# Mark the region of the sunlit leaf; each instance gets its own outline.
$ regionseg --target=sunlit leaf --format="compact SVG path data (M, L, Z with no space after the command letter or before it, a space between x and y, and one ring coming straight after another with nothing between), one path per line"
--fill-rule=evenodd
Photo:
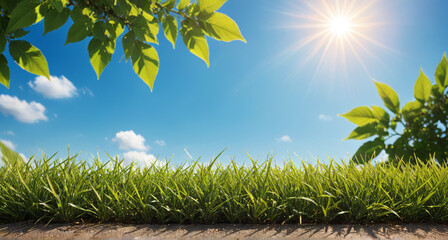
M6 57L2 54L0 56L0 83L8 88L9 88L10 76L10 72L8 64Z
M104 40L104 41L94 38L89 42L88 49L91 64L95 70L98 79L106 66L108 65L112 58L115 48L115 41L108 40Z
M175 47L175 43L177 39L178 33L178 23L174 16L164 16L162 19L162 24L164 31L165 37L172 43L173 47L173 50Z
M237 25L231 18L226 15L222 13L216 13L211 14L211 16L204 21L205 26L207 35L216 39L227 42L236 40L240 40L246 42L239 29Z
M386 127L388 127L390 119L390 115L382 108L378 106L372 106L373 114L375 117L380 123Z
M374 122L363 126L358 127L350 133L350 135L346 138L344 140L354 139L356 140L360 140L365 139L369 137L373 136L377 134L377 129L378 123Z
M227 0L198 0L198 4L201 12L208 13L212 13L216 11L220 8L221 8L223 4L227 2Z
M448 84L448 61L446 57L446 54L444 54L443 57L436 70L435 77L436 82L439 88L439 92L442 93L445 88Z
M156 19L152 16L144 12L144 14L136 16L132 16L128 18L131 20L129 20L132 25L132 29L135 35L139 40L148 42L153 43L158 43L157 35L159 30L159 25Z
M353 123L359 126L363 126L370 123L377 122L378 120L373 113L373 112L369 107L365 106L361 106L356 108L345 114L340 115Z
M207 41L201 29L190 21L186 20L182 22L180 32L183 39L184 43L190 51L192 53L200 58L206 62L207 66L209 66L209 49Z
M430 96L431 96L432 86L431 82L427 76L426 76L422 70L420 70L420 74L414 86L414 97L418 100L423 103L429 100Z
M131 59L134 70L141 79L149 86L152 91L155 80L158 73L159 67L159 59L157 51L150 45L138 40L137 40L134 48L131 52Z
M180 0L178 6L177 4L177 8L178 10L182 10L184 9L190 4L190 0Z
M50 76L47 62L44 56L39 49L32 45L28 42L23 40L16 40L10 42L9 47L9 51L11 56L18 65L25 70L31 73L38 75L44 76L50 79Z
M398 114L400 110L400 106L399 99L397 94L391 87L386 84L375 81L373 82L375 83L378 93L382 99L386 107L393 112L397 114Z

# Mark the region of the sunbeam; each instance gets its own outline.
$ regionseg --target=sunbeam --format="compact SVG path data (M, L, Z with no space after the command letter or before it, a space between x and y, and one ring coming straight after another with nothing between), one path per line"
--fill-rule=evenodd
M323 0L317 1L306 1L304 10L300 12L284 12L284 14L294 17L296 22L284 27L293 30L301 30L301 39L287 50L287 55L296 52L300 52L305 47L309 48L308 54L304 61L317 60L316 71L324 70L330 71L339 69L339 73L343 74L347 72L347 68L357 62L365 72L369 75L368 69L363 59L367 57L379 60L373 55L374 50L369 47L379 47L387 50L391 52L396 52L384 44L374 37L380 27L385 25L374 12L374 1L336 0L333 1Z

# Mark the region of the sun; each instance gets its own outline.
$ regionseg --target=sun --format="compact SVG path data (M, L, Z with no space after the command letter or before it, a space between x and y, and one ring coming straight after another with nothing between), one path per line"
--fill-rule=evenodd
M334 34L339 36L343 36L349 34L352 30L353 24L347 17L343 16L338 16L336 17L335 17L329 21L328 26L329 30Z
M347 72L347 67L355 67L354 60L368 73L368 69L364 63L364 59L371 58L378 60L375 55L376 51L372 51L373 47L379 47L395 52L383 44L377 39L378 33L384 26L386 22L378 21L381 17L376 10L375 5L376 1L346 0L318 0L314 1L304 1L300 7L292 8L283 14L296 19L290 19L289 23L295 22L285 28L301 31L298 33L299 39L295 44L285 51L285 55L300 51L305 48L308 50L305 61L307 63L317 58L317 65L316 72L328 72L329 69L340 72ZM293 9L296 12L289 12Z

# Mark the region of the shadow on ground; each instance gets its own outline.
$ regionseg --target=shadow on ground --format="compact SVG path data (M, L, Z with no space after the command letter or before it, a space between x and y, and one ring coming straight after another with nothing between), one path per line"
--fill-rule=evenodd
M29 222L24 222L20 223L0 225L0 239L47 239L51 238L58 239L85 239L89 238L98 239L244 239L265 239L269 238L276 239L411 239L448 239L448 225L432 224L414 224L392 225L381 224L369 225L299 225L295 224L277 225L252 225L230 224L206 225L135 225L113 224L87 224L79 225L63 224L35 225Z

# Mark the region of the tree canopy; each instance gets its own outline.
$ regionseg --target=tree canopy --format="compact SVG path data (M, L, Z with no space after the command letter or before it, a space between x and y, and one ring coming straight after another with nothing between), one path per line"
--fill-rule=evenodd
M175 47L179 33L190 52L203 60L209 67L209 50L206 36L221 41L229 42L236 40L245 41L235 21L223 13L217 12L227 0L90 0L0 0L0 75L0 83L9 88L10 82L10 72L7 59L4 55L7 47L12 58L22 69L34 74L50 78L49 68L46 59L40 50L27 41L20 39L29 33L28 27L43 20L44 24L44 34L55 30L63 26L71 18L71 25L68 31L65 44L79 42L87 38L89 39L88 49L90 61L99 79L100 75L111 60L116 47L116 43L120 35L125 34L122 38L122 46L126 60L131 60L134 71L152 90L159 68L159 56L153 45L159 43L158 36L161 26L167 40Z

